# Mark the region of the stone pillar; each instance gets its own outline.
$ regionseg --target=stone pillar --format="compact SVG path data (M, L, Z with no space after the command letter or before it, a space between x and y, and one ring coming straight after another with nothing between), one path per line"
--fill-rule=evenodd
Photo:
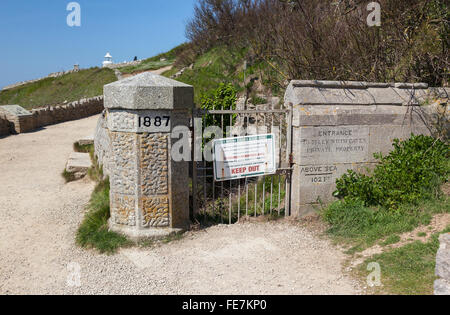
M349 170L364 173L367 168L371 169L375 167L378 161L374 158L374 153L388 154L393 148L392 141L396 138L403 140L408 139L412 133L430 135L435 124L438 105L433 100L443 99L442 103L448 102L448 89L442 88L428 89L426 84L353 82L323 81L292 81L286 90L285 99L286 107L293 105L293 157L294 167L292 179L292 216L302 217L314 212L323 205L336 201L332 194L336 189L336 180ZM428 102L429 106L419 106Z
M172 139L171 132L177 126L189 126L190 114L193 104L193 87L152 73L145 73L109 84L104 87L105 114L110 139L111 155L109 164L111 189L110 196L111 216L109 224L111 230L122 233L133 239L165 237L164 236L189 228L189 161L174 162L171 156Z

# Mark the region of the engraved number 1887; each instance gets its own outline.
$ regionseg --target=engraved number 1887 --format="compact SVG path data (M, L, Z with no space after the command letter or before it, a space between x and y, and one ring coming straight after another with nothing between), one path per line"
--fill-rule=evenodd
M160 127L164 125L165 123L165 127L168 127L170 122L170 117L168 116L157 116L154 118L147 116L143 117L139 117L139 127L143 127L141 126L148 127L154 126L156 127Z

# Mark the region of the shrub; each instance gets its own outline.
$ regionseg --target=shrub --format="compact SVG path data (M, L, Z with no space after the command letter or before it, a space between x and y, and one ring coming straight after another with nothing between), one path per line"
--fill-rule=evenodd
M420 201L430 199L439 195L441 184L446 181L450 172L448 160L449 148L447 144L428 136L420 135L412 135L410 139L406 141L394 140L394 149L389 155L375 154L375 157L379 162L371 177L350 171L337 180L337 191L333 194L339 198L348 200L356 198L362 201L366 207L378 205L388 208L397 208L401 204L409 203L416 204Z
M448 0L379 0L382 8L382 27L367 27L367 1L357 0L227 0L198 0L192 20L187 25L186 32L195 49L201 54L218 45L245 47L250 48L253 56L269 65L286 80L290 78L345 80L384 82L398 81L399 82L422 81L436 87L448 82L448 14Z
M201 100L201 108L205 110L214 110L212 109L221 110L227 110L236 109L236 104L237 92L232 84L227 84L221 83L217 89L213 90L209 94L202 95ZM204 126L221 126L222 122L219 116L211 115L205 115L203 122ZM223 115L224 120L223 122L224 126L229 126L231 122L230 121L230 115Z
M376 204L380 197L380 192L376 189L377 187L374 183L373 178L356 172L351 170L346 174L344 174L341 178L337 180L337 189L334 196L338 198L345 198L349 199L358 198L367 206L371 205Z

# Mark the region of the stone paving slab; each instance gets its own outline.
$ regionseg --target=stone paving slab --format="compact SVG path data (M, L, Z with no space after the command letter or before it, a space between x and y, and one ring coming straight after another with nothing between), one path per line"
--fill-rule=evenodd
M71 173L75 173L86 172L92 165L91 158L90 160L90 155L87 153L82 153L73 152L70 156L66 166L66 171Z
M90 136L86 136L79 140L78 139L78 143L80 146L85 145L89 145L94 144L94 135L88 135Z

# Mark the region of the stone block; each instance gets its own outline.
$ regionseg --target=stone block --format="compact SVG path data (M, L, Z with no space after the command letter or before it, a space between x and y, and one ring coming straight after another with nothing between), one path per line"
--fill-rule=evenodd
M319 127L309 127L295 128L294 133L294 162L298 165L311 165L341 163L356 163L369 161L369 127L365 126L332 126L321 126Z
M0 136L3 136L8 135L11 133L10 129L10 123L2 113L0 111Z
M90 145L94 144L94 135L88 135L90 136L86 136L79 140L78 139L78 144L82 146L85 145Z
M120 133L110 132L111 142L111 179L111 190L114 192L129 195L135 195L138 183L137 172L138 159L137 150L137 135L130 133Z
M364 172L375 167L374 153L388 154L392 149L392 143L395 138L402 140L408 139L412 133L430 135L433 131L433 126L439 111L447 111L440 106L419 106L427 103L438 95L447 95L443 102L448 101L448 91L444 89L428 90L426 84L402 84L325 81L291 81L285 95L285 107L293 106L293 151L294 165L292 189L292 212L297 215L308 214L322 203L326 204L335 200L332 195L336 187L335 181L349 170Z
M66 165L66 171L69 173L73 174L74 178L77 180L82 178L86 176L90 167L92 166L92 164L90 156L88 153L81 153L73 152L70 156Z
M169 210L169 200L167 196L161 196L157 197L142 197L142 227L169 227L170 223Z
M86 173L87 171L92 165L91 159L89 153L82 153L73 152L70 156L67 163L66 170L69 172L73 173L84 172Z
M6 113L7 115L16 116L14 117L30 116L33 114L19 105L2 105L4 106L0 106L0 111L2 111Z
M193 91L192 87L186 84L170 79L148 72L139 75L124 79L104 86L105 100L105 108L112 109L124 109L147 110L192 108L193 104Z
M362 173L368 173L367 170L373 169L374 165L373 163L350 163L346 164L336 163L332 163L328 164L324 164L300 166L296 167L294 175L295 181L299 183L293 186L293 204L301 204L329 203L337 200L333 197L333 193L336 189L336 180L339 178L349 170L353 170Z
M139 136L140 142L140 167L141 189L142 196L168 195L169 186L168 180L169 164L169 160L170 156L168 150L168 134L156 133L158 134L144 134Z
M111 220L116 224L130 226L136 226L136 199L134 196L118 194L111 192L110 196L111 200Z
M18 105L5 105L0 107L0 111L4 113L5 117L10 123L13 126L12 131L18 134L28 132L34 130L35 124L32 113Z
M172 124L172 112L170 111L130 110L108 110L108 130L120 132L147 133L170 132Z

